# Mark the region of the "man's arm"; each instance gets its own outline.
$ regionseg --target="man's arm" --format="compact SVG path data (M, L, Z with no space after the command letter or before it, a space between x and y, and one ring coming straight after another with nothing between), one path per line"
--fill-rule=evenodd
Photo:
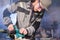
M6 25L7 26L9 31L13 30L13 25L10 17L11 13L7 10L9 9L5 9L3 13L3 21L4 25Z

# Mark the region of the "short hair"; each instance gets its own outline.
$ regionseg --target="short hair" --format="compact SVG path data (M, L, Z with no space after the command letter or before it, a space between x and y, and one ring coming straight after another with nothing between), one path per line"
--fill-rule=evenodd
M35 0L31 0L32 3L36 1Z

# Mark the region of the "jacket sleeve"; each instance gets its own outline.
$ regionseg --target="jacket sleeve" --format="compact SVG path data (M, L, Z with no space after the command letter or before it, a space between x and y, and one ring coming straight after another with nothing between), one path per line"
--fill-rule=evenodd
M39 26L40 22L37 22L37 20L34 24L29 27L27 27L28 35L31 36L35 31L35 29L36 31Z
M28 36L30 36L35 32L35 28L32 26L31 26L27 28L28 34Z
M11 13L7 10L9 9L5 9L3 13L3 21L4 25L8 26L8 25L12 24L12 22L10 17Z

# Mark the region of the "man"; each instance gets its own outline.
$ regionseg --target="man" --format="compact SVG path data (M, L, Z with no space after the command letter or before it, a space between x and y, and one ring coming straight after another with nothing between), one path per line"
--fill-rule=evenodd
M44 31L45 29L46 35L49 34L50 34L50 31L53 30L52 35L53 38L56 38L56 40L60 40L59 37L60 39L60 31L59 33L60 29L60 15L59 17L60 13L60 3L59 5L60 1L60 0L52 0L52 5L49 7L49 11L46 11L41 22L40 28L38 30L36 34L38 35L35 36L39 35L41 28L40 30L41 27ZM44 36L46 37L48 36ZM38 33L39 34L37 34L37 33ZM40 37L41 36L39 36L39 37Z
M50 1L46 0L47 2L45 2L45 0L42 1L43 0L39 1L39 0L36 0L34 2L32 2L32 6L29 5L31 3L31 1L28 0L20 0L20 2L16 4L20 4L18 5L17 14L18 15L17 18L18 18L18 26L19 26L19 30L21 34L28 35L31 36L35 31L37 27L36 26L32 26L36 24L31 23L30 17L31 18L31 15L32 15L32 10L40 12L42 11L42 9L46 9L47 10L47 7L51 4L51 0ZM8 29L10 30L10 29L13 29L13 26L8 27ZM31 10L30 7L34 8ZM42 5L40 6L40 5ZM45 2L45 3L44 2ZM48 2L49 2L49 3ZM47 3L48 3L48 4ZM47 5L46 5L47 4ZM11 31L12 31L12 30Z

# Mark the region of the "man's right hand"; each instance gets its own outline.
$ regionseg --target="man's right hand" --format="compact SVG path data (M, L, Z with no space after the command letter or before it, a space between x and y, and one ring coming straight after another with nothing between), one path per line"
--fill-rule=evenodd
M20 33L26 35L28 33L26 29L25 28L21 28L19 31Z

